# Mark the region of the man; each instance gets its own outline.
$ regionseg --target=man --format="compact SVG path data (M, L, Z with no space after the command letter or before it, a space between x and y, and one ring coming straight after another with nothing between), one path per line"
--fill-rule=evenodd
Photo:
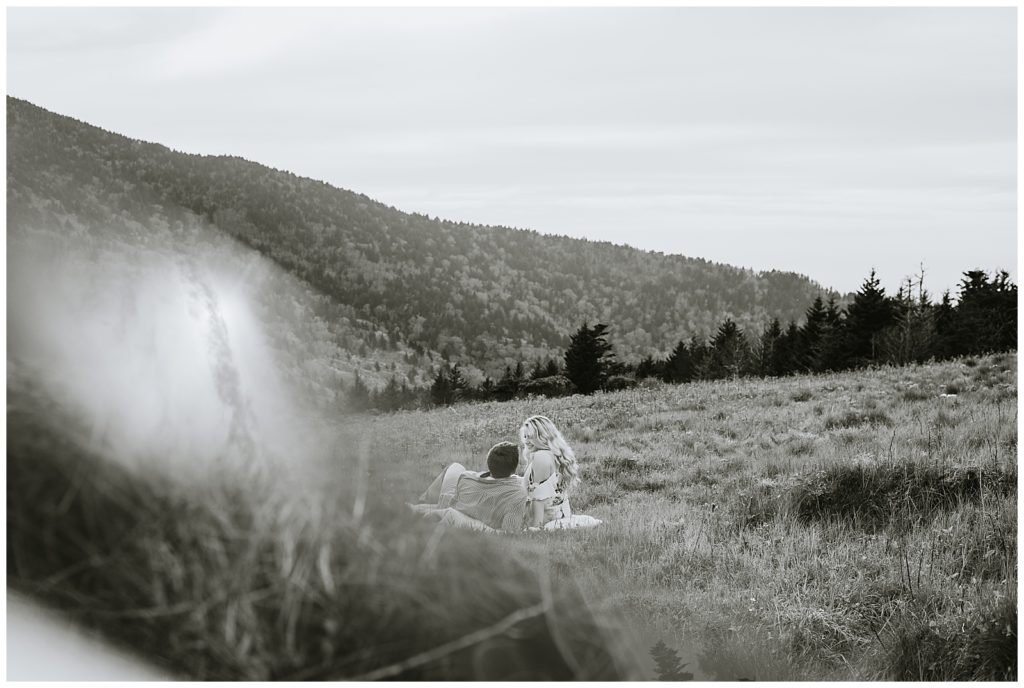
M445 525L488 531L520 532L524 529L526 510L526 492L522 477L513 474L519 463L518 447L510 442L500 442L489 450L487 458L488 471L483 473L468 470L458 462L449 466L419 498L419 504L410 505L414 510Z

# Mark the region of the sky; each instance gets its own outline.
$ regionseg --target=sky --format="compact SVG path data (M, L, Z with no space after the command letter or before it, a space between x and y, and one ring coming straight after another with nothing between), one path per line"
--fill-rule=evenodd
M404 211L606 241L763 270L797 271L841 292L855 291L873 267L889 290L924 266L926 287L935 294L956 286L964 269L1006 269L1017 279L1017 59L1016 8L572 8L208 9L182 8L8 8L7 94L120 133L194 153L237 155L365 194Z

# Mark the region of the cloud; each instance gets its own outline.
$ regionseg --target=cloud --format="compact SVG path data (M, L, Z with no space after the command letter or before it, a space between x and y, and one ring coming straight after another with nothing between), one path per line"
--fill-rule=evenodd
M937 288L956 284L962 252L949 237L967 225L975 239L969 252L991 265L1016 252L1016 28L1014 8L650 8L248 9L10 11L9 88L20 97L114 130L193 152L234 154L365 193L407 211L625 241L649 248L811 273L836 288L853 289L874 259L883 275L913 270L915 243L948 264L933 273ZM875 258L845 249L873 228L907 250L875 244ZM680 239L678 227L705 228L706 235ZM934 247L926 239L932 230L947 233Z

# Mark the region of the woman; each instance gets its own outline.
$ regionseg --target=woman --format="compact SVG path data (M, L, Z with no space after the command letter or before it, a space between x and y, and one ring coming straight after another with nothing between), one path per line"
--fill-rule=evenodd
M519 437L523 456L527 463L524 475L527 485L528 504L527 515L528 526L539 527L549 522L564 519L570 519L572 515L567 495L579 484L577 460L572 450L553 422L545 416L530 416L519 429Z

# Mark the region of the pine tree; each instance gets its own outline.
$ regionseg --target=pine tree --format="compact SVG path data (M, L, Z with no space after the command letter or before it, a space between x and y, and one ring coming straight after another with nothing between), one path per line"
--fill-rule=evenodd
M674 348L665 364L664 373L665 382L678 383L688 382L694 378L694 367L692 354L684 340L680 340Z
M693 335L688 345L688 350L690 354L692 370L692 374L691 379L709 379L710 350L705 340L701 339L697 335Z
M465 397L469 388L469 384L463 375L459 364L455 364L448 372L448 384L452 403Z
M516 367L513 372L513 378L515 382L517 391L527 379L527 376L522 361L517 361Z
M757 362L760 375L765 376L778 376L784 374L778 363L778 350L783 333L778 318L774 318L765 328L759 342Z
M788 375L798 371L800 350L800 329L794 321L790 321L786 329L780 337L776 346L772 365L779 375Z
M885 361L893 364L904 365L913 362L923 362L932 356L935 349L935 308L930 302L930 297L923 287L923 268L918 283L918 298L913 297L913 283L909 277L904 281L892 303L893 307L893 323L880 334L881 351Z
M493 399L495 396L495 384L491 377L486 376L479 387L476 394L479 399L485 401Z
M558 376L556 375L562 374L558 363L554 358L549 358L545 367L545 377Z
M993 282L992 316L994 335L993 345L996 350L1004 351L1009 350L1016 350L1018 341L1017 334L1017 314L1018 288L1016 284L1010 282L1009 273L1004 270L996 273Z
M438 368L436 375L430 389L430 397L432 402L436 405L447 405L451 404L453 400L451 386L448 374L449 369L447 365L443 365Z
M352 386L348 393L349 406L356 410L364 410L368 408L370 404L370 396L369 389L361 379L358 371L356 369Z
M827 371L843 370L846 366L846 350L845 311L837 304L835 296L831 295L826 306L825 325L820 348L820 370Z
M846 328L846 357L852 366L860 366L875 360L878 353L879 335L884 329L893 323L893 306L872 269L870 274L856 294L853 301L847 309Z
M799 365L801 370L812 372L822 371L822 349L823 339L826 333L827 312L820 294L806 311L805 323L800 330L799 349Z
M506 366L503 375L500 379L495 387L495 395L498 400L505 401L512 399L518 394L521 382L516 376L510 366Z
M954 346L953 342L955 322L954 323L955 314L949 291L945 290L941 299L935 308L934 317L936 337L934 351L937 358L943 359L954 355Z
M649 355L641 360L636 369L636 379L642 379L652 377L658 377L660 372L661 367L660 362L654 360L653 356Z
M581 394L590 394L602 388L609 375L609 370L614 359L611 345L605 340L609 330L606 325L600 323L590 328L585 321L578 331L571 336L569 346L564 354L566 375Z
M964 278L960 284L960 293L953 320L951 347L956 355L971 354L1016 348L1017 310L1017 287L1009 282L1009 275L1005 271L998 273L992 281L984 271L973 270L964 273Z
M687 665L681 661L677 651L668 646L660 639L651 649L650 653L655 662L659 680L668 681L688 681L693 679L693 674L684 670Z
M734 378L738 377L746 372L749 364L749 346L743 333L731 318L727 318L712 339L710 347L710 357L708 369L708 376L712 379Z

